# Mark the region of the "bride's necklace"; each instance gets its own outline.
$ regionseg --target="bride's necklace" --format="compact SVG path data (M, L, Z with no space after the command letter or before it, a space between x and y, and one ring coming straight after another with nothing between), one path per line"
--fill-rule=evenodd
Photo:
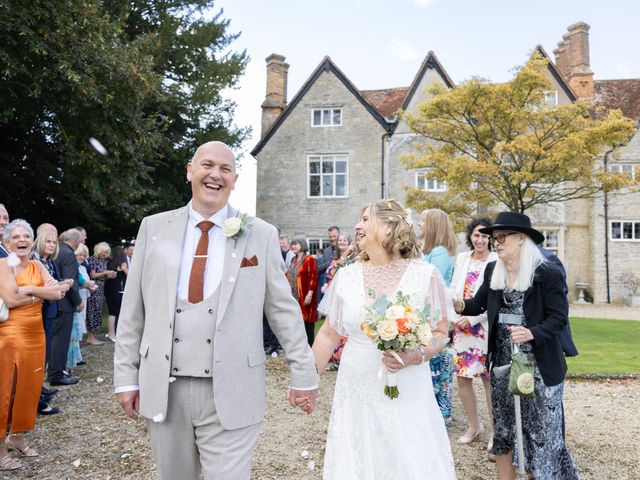
M365 290L369 298L375 298L384 294L393 294L393 291L398 284L410 261L409 259L394 260L385 265L373 265L370 261L363 264L363 273Z

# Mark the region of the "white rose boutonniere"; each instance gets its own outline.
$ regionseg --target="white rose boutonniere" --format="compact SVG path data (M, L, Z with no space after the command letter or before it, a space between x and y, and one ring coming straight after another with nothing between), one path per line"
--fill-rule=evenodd
M252 224L249 222L248 215L245 213L240 216L232 217L225 219L222 225L223 232L225 237L234 239L234 251L238 240L243 233L248 230L252 228Z

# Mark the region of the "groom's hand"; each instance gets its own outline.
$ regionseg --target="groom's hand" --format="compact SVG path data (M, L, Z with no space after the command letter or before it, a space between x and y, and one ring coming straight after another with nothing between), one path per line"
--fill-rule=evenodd
M315 405L317 394L317 390L298 390L290 388L287 394L287 399L291 405L301 408L306 414L312 413L315 409Z
M139 389L134 391L128 391L115 394L118 402L122 407L129 418L137 419L139 410Z

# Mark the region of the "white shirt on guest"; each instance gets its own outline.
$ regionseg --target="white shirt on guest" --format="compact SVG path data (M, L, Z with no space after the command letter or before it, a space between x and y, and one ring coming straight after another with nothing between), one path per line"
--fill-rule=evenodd
M224 263L224 259L226 238L223 233L222 225L228 214L228 204L209 218L203 217L193 209L191 201L188 205L188 220L183 245L178 285L178 297L185 300L188 298L189 281L195 252L202 233L196 224L207 219L215 224L209 231L208 255L204 275L203 299L212 295L220 283Z

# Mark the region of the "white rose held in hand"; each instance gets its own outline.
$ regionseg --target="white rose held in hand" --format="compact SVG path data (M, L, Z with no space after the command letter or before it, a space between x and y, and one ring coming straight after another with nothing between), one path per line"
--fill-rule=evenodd
M225 237L232 237L237 234L240 230L242 225L242 220L237 217L232 217L225 219L222 226Z
M397 324L395 320L384 320L381 324L378 330L378 333L381 339L385 341L390 341L397 337L398 333L398 329Z

